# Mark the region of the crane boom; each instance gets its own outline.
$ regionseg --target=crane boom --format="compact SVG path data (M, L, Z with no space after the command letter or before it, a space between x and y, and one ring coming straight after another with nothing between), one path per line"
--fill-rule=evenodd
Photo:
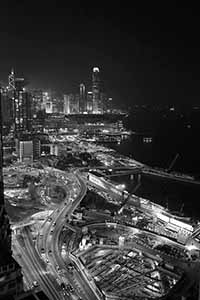
M172 161L168 169L167 168L167 172L170 172L176 161L179 156L179 154L178 152Z

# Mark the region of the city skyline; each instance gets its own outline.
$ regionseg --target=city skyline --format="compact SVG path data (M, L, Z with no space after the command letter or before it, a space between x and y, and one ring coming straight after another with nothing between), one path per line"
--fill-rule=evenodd
M79 91L78 86L75 93L72 92L63 94L52 89L48 90L44 90L36 88L31 90L29 87L29 82L26 78L20 77L15 72L13 67L8 75L8 82L1 85L2 98L3 112L4 115L13 115L15 122L15 128L20 127L28 128L32 119L36 117L39 111L44 111L48 114L54 113L73 114L96 114L113 113L115 109L119 110L118 106L113 106L113 100L108 91L105 90L104 83L101 77L101 72L99 67L93 67L91 74L91 81L88 87L83 83L79 83Z
M200 147L198 138L200 127L200 75L199 11L195 6L168 2L124 3L102 1L65 3L25 2L8 3L4 1L0 10L0 231L0 300L40 299L59 300L117 300L138 299L195 300L200 299L200 205L198 200L200 184Z
M0 37L3 45L0 50L0 79L5 78L7 70L14 66L18 73L24 72L30 80L34 86L49 88L53 86L63 92L76 88L78 82L83 82L88 73L88 67L99 66L104 70L104 83L112 93L117 102L125 102L130 105L134 103L180 103L199 102L199 44L196 35L198 31L198 17L194 7L179 7L161 9L155 5L142 7L137 3L131 11L128 7L120 7L116 4L112 8L107 6L103 10L103 4L97 9L93 6L62 6L56 7L41 5L39 11L31 5L19 4L2 10ZM155 12L157 7L159 13Z

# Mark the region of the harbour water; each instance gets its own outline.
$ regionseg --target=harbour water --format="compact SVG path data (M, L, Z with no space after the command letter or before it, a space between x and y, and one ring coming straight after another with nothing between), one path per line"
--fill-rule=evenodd
M141 180L141 184L136 193L138 195L169 208L170 210L196 219L200 219L200 186L185 185L181 183L173 182L161 179L142 176ZM142 135L133 135L128 139L122 140L120 144L107 144L106 146L114 149L123 155L131 157L150 166L166 168L167 169L176 155L177 154L175 145L172 140L169 145L169 141L163 141L162 137L160 141L152 139L153 142L145 143ZM172 169L172 170L194 175L199 178L200 169L199 166L199 159L197 155L190 156L188 149L187 140L186 142L185 149L183 146L183 151L185 155L179 155ZM131 178L127 176L123 176L118 178L115 177L115 181L125 183L129 192L133 187L135 183L129 179ZM194 163L195 159L197 163Z

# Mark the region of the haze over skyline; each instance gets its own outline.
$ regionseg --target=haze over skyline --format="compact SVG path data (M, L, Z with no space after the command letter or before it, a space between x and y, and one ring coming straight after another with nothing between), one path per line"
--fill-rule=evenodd
M195 8L183 7L169 7L165 9L156 5L145 6L139 5L121 7L115 3L111 8L101 3L97 6L84 3L84 8L82 4L61 6L44 5L16 4L9 7L4 4L1 10L0 29L1 46L0 51L0 81L6 81L11 68L14 67L17 75L27 77L30 82L30 87L50 89L68 93L78 90L78 86L82 81L90 88L92 67L99 66L101 73L101 78L109 95L118 103L137 104L175 103L198 104L200 99L199 82L199 67L200 63L199 54L200 47L198 38L199 26L198 16L195 12Z

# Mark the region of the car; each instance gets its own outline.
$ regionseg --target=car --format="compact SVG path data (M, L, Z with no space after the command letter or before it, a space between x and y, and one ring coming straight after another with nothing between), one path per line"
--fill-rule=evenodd
M37 281L33 281L33 286L36 287L38 286L38 282Z
M57 271L60 271L60 267L57 265L56 267Z

